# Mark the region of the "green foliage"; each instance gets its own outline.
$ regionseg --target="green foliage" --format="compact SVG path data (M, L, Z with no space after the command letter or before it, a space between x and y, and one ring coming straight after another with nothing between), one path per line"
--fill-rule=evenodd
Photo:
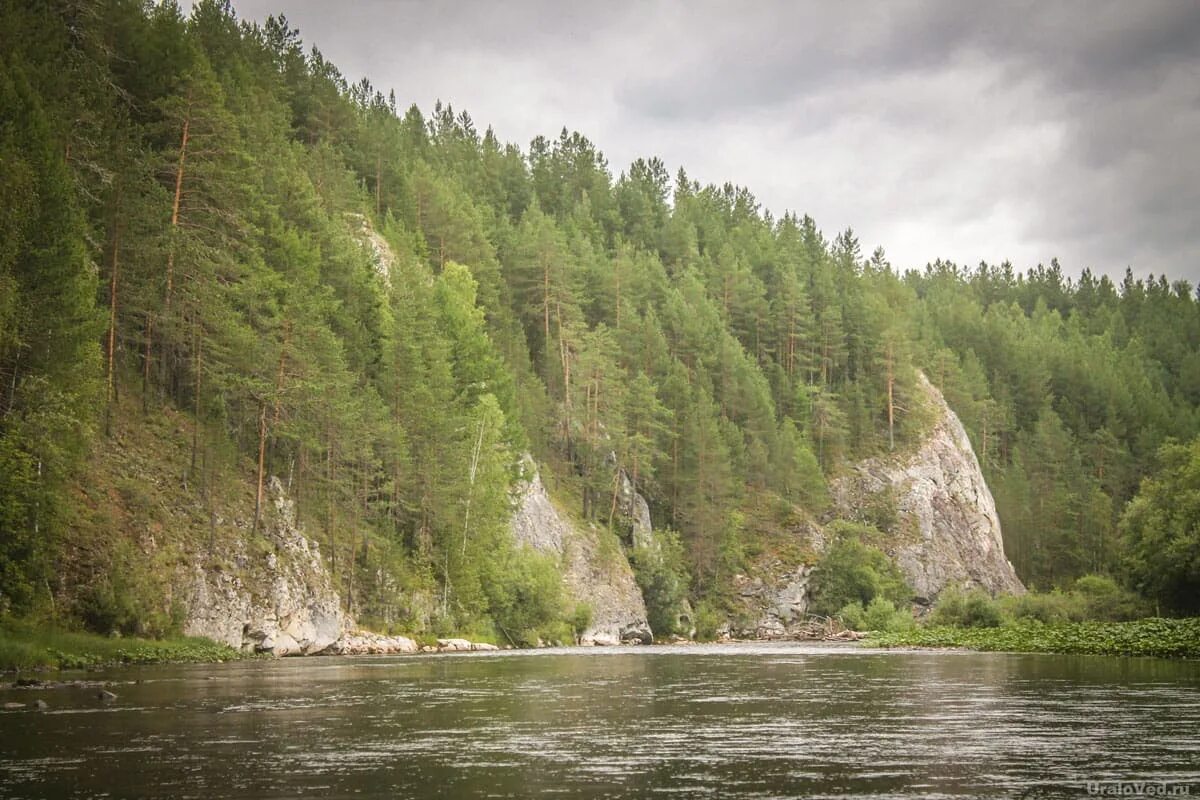
M917 624L911 612L905 608L900 608L882 596L876 596L865 608L860 600L856 600L843 607L836 615L847 628L858 631L887 632L909 630Z
M864 609L862 601L858 600L845 604L836 615L846 627L853 631L873 631L877 632L898 631L906 631L917 624L910 611L903 608L897 608L893 602L877 595Z
M655 532L653 543L636 546L631 553L630 560L638 585L641 590L646 606L649 625L656 636L663 637L688 632L680 629L680 617L684 614L688 591L688 579L682 546L677 534L669 530Z
M591 626L593 619L593 611L591 605L584 603L577 603L570 614L567 621L571 628L576 642L580 639L585 631Z
M877 646L962 647L987 651L1034 652L1094 655L1150 656L1172 658L1200 658L1200 617L1183 619L1146 619L1134 622L1084 622L1047 624L1036 620L1023 620L996 627L921 627L873 636L868 643Z
M863 621L867 630L878 631L892 631L903 630L913 627L915 623L913 616L907 605L898 608L896 604L882 596L876 596L866 608Z
M122 664L133 664L230 661L244 657L239 651L203 638L146 639L114 637L34 626L10 621L0 624L0 670L77 669Z
M907 608L912 598L912 591L894 563L883 551L866 542L879 539L880 533L870 527L843 522L830 527L836 538L820 561L813 577L813 613L835 615L849 604L857 602L866 609L878 596L898 607Z
M1151 611L1150 606L1145 600L1119 584L1109 576L1093 575L1084 575L1075 581L1071 591L1083 598L1086 618L1091 620L1116 622L1129 621L1149 616Z
M1120 586L1109 576L1085 575L1076 580L1068 590L1054 590L1046 593L1031 592L1015 597L1003 597L998 600L1006 617L1017 619L1034 619L1046 623L1090 621L1130 621L1148 616L1152 610L1147 602L1129 590ZM946 624L956 624L948 619Z
M929 623L936 626L956 626L976 628L998 627L1003 621L1003 614L999 605L990 595L979 589L967 591L952 586L941 593L930 615Z
M539 638L564 639L558 629L566 619L560 576L553 560L524 548L515 548L504 558L496 558L491 562L486 588L489 615L503 636L513 645L530 646L536 644ZM568 623L578 622L578 615L574 613Z
M1200 611L1200 437L1187 445L1167 444L1159 452L1161 467L1151 478L1146 479L1121 519L1121 531L1127 550L1126 565L1133 583L1140 591L1174 611L1193 614Z
M1083 621L1087 616L1084 606L1079 596L1056 589L1046 593L1031 592L1015 597L1002 598L1001 603L1006 615L1013 619L1033 619L1047 624ZM947 620L947 624L955 624L954 620Z
M703 642L716 640L719 629L727 616L724 610L711 599L701 599L695 606L695 626L696 630L695 639Z
M178 5L100 1L92 13L67 17L12 3L0 6L0 376L0 608L28 614L55 600L54 572L87 548L74 547L78 475L89 448L119 447L122 425L162 426L189 454L170 482L201 504L215 484L248 481L256 503L263 477L284 475L348 605L386 626L510 628L527 641L541 625L567 625L545 588L548 573L507 555L508 488L518 454L531 448L550 481L575 490L584 522L611 527L622 473L648 501L656 524L678 530L680 549L639 571L664 621L684 584L715 619L722 594L761 542L746 533L750 502L815 519L830 507L827 479L860 458L912 448L929 424L920 366L961 417L995 493L1010 555L1028 585L1065 588L1086 573L1115 574L1171 610L1195 610L1197 549L1191 505L1189 456L1160 444L1200 434L1200 318L1191 286L1159 279L1066 278L1056 262L1019 275L1008 265L965 270L943 261L900 275L879 248L868 259L851 229L827 238L809 216L768 214L745 187L699 184L650 156L614 174L599 149L578 131L535 139L524 153L440 102L428 115L361 81L353 85L280 18L244 26L224 2L198 2L186 18ZM826 612L882 597L903 609L908 599L877 532L834 547L818 575ZM94 582L77 607L98 628L168 630L136 575ZM1132 615L1135 603L1110 587L1083 583L1086 614ZM862 519L894 538L896 510L883 496L866 502ZM1163 471L1125 508L1158 457ZM517 571L507 584L495 564ZM142 415L122 409L131 395Z

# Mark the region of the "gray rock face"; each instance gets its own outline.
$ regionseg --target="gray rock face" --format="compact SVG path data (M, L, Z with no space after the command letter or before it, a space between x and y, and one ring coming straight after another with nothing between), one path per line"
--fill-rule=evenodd
M654 542L650 511L648 504L644 497L636 491L632 483L623 469L620 474L620 479L618 497L618 509L623 516L628 519L632 527L632 541L635 546L653 546Z
M511 529L517 541L544 553L560 557L567 591L575 601L588 604L592 611L592 625L580 636L583 644L615 645L625 641L649 642L652 638L644 602L627 559L615 541L609 547L602 539L609 532L575 525L558 512L546 491L531 460L527 458L524 464L528 478L519 488Z
M793 638L808 624L807 612L809 603L808 586L813 567L803 564L790 568L777 563L770 574L754 576L738 575L734 577L734 588L742 606L751 612L740 620L731 620L728 628L730 635L740 638L762 639Z
M188 613L183 630L188 635L203 636L239 649L283 655L310 654L321 652L339 640L348 624L316 543L307 540L297 526L292 504L278 478L271 478L267 490L276 512L274 521L261 533L273 545L273 551L259 557L248 552L245 538L239 538L239 552L227 554L240 569L204 569L204 558L194 558L186 595Z
M937 422L916 451L900 457L868 459L855 467L854 472L830 487L844 516L852 517L864 497L890 489L896 499L899 516L913 533L899 541L892 554L919 597L932 601L946 586L963 584L992 592L1024 593L1024 588L1004 553L1000 524L993 499L961 422L946 403L941 393L921 374L920 385L937 415Z

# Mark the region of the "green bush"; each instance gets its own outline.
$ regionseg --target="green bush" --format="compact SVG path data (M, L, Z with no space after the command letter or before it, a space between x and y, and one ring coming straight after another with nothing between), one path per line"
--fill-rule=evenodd
M880 537L879 532L868 526L837 522L832 528L838 536L818 565L813 577L813 612L832 616L856 600L864 609L877 597L881 597L900 607L907 605L912 598L912 590L906 583L898 568L884 552L863 540L869 537Z
M880 634L871 638L871 643L880 646L963 647L987 651L1038 652L1103 655L1150 656L1173 658L1200 658L1200 617L1180 619L1144 619L1134 622L1078 622L1045 624L1032 619L1019 620L999 627L973 628L934 626Z
M952 586L941 593L929 619L930 624L938 626L983 627L997 627L1003 623L1004 615L998 603L984 591L978 589L967 591Z
M1049 624L1082 621L1086 616L1086 611L1078 595L1070 594L1057 590L1048 593L1030 592L1020 596L1003 598L1003 608L1009 617L1019 620L1029 619Z
M852 630L867 630L866 617L866 610L860 600L855 600L842 607L836 616L841 620L842 625Z
M865 610L863 623L866 630L877 631L901 631L914 627L915 623L912 613L903 608L899 608L890 601L881 596L876 596Z
M683 612L688 590L688 578L684 562L683 550L677 535L673 531L666 530L655 534L655 540L652 545L634 547L630 560L636 579L646 605L648 622L655 635L662 637L684 632L678 630L680 617Z
M881 596L876 596L865 608L860 601L856 600L843 607L837 615L845 626L853 630L864 631L885 632L906 630L915 626L915 620L910 612L898 607L891 601Z
M695 638L699 641L712 641L716 639L718 630L725 618L720 608L707 598L698 602L695 608L695 625L696 631Z
M1111 577L1098 575L1085 575L1076 580L1071 591L1081 597L1087 618L1093 620L1117 622L1134 620L1148 616L1150 612L1149 604L1134 593L1120 586Z
M565 610L560 575L554 560L523 547L514 549L504 558L492 562L493 569L485 588L490 616L502 633L515 644L529 646L536 644L547 626L564 624ZM556 638L565 638L561 630L555 630Z
M591 605L584 603L578 603L574 608L568 620L575 640L577 643L586 630L591 626L593 618L593 611Z
M155 574L143 555L128 540L118 539L112 545L109 562L77 596L74 612L88 630L104 635L142 636L161 638L179 634L185 611L179 603L169 607L163 601L170 594L162 576Z

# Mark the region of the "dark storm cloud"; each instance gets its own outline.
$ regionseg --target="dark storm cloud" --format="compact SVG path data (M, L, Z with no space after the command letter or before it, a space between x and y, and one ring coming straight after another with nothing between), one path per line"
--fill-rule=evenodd
M353 80L368 75L375 84L427 109L440 97L518 143L565 126L582 131L607 152L616 173L634 157L655 154L703 181L732 181L751 187L768 208L811 213L827 231L853 226L867 249L882 243L897 266L915 266L939 256L969 263L1010 259L1020 268L1057 256L1072 273L1085 266L1118 275L1126 268L1200 278L1200 2L1074 2L704 3L417 3L376 0L342 3L241 0L239 13L257 19L281 10Z

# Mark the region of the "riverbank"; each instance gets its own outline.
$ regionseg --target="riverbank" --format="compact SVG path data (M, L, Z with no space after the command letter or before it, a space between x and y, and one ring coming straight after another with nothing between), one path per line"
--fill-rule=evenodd
M204 638L176 637L158 640L130 637L112 638L89 633L47 630L21 626L6 625L0 628L0 672L19 672L64 669L81 669L134 664L171 663L216 663L247 657L237 650Z
M163 639L148 639L132 637L107 637L91 633L51 630L20 623L0 625L0 674L65 669L88 669L136 664L179 663L214 663L251 658L270 658L271 654L249 653L200 637L175 637ZM406 636L389 636L357 630L348 632L327 648L316 655L379 655L499 650L497 645L460 638L437 638L422 643Z
M959 648L986 651L1130 656L1150 656L1168 658L1200 658L1200 617L1180 619L1151 618L1130 622L1081 622L1048 624L1028 619L1014 621L995 627L961 627L941 626L919 627L902 631L873 634L864 642L870 646L886 647Z

